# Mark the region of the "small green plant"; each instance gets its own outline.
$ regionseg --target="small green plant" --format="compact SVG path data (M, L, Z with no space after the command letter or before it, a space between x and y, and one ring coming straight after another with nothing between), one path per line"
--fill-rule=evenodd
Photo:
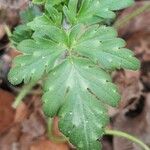
M38 4L42 4L44 7L44 11L41 15L37 9L35 14L30 9L31 17L26 17L24 24L17 27L14 33L11 37L13 43L22 54L16 57L13 62L13 66L9 73L9 79L12 84L16 85L22 83L28 84L21 94L19 98L24 96L33 85L40 79L44 80L43 83L43 95L42 99L43 103L43 110L46 116L52 118L55 116L59 116L59 128L66 138L80 150L99 150L101 147L98 141L105 133L105 128L109 121L107 110L108 105L116 107L120 99L120 94L118 93L116 85L113 84L110 74L114 70L123 68L135 70L140 67L140 63L134 56L133 52L125 48L125 41L117 37L117 33L113 27L107 26L107 22L110 22L115 16L114 11L124 8L133 4L133 0L53 0L33 0L33 3ZM20 102L17 99L15 106ZM23 16L26 16L24 12Z

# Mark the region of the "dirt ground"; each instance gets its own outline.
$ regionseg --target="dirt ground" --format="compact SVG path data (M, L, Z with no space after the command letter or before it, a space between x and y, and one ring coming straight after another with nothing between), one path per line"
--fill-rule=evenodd
M28 6L28 0L0 0L0 150L70 150L75 148L68 143L54 143L47 138L47 128L46 121L41 108L41 88L40 83L36 85L32 91L24 98L24 101L15 111L11 106L15 98L22 88L22 85L14 86L9 83L7 79L7 75L11 65L12 58L18 54L18 53L15 49L10 47L9 39L6 33L6 25L12 32L20 22L19 13ZM118 108L110 108L109 111L111 121L108 126L113 129L124 131L136 136L150 146L150 6L149 10L145 11L125 24L118 28L119 36L126 40L128 48L134 51L135 55L141 62L141 68L139 71L119 70L112 74L113 80L117 84L122 97L121 101ZM105 136L102 140L103 146L103 150L141 150L137 145L132 143L125 139L109 136ZM143 5L150 5L150 1L138 0L134 6L119 12L116 22L128 15ZM57 122L57 118L55 118L54 129L54 134L58 135L62 134L58 131Z

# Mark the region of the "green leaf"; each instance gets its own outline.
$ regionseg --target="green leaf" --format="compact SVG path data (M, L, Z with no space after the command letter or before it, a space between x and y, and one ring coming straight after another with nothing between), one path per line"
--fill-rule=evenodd
M60 120L59 125L62 132L65 136L69 137L70 141L80 149L84 149L88 150L93 149L99 149L99 144L96 139L103 135L105 125L107 124L108 118L106 114L106 105L116 106L120 97L114 84L112 84L111 78L107 71L119 68L137 69L139 66L139 61L132 56L132 52L123 48L126 44L123 40L116 38L117 35L115 30L110 27L100 26L94 25L89 27L82 25L74 26L69 32L52 25L45 25L43 29L40 27L36 29L35 26L30 24L30 27L35 30L33 36L34 40L24 40L18 45L18 49L24 54L14 59L14 67L9 74L9 80L14 84L18 84L22 82L28 83L29 81L41 79L44 74L48 74L44 88L43 104L43 108L46 115L52 117L59 114ZM99 120L97 116L101 116ZM79 121L78 125L77 119Z
M65 0L32 0L33 3L38 4L43 4L48 3L52 5L52 6L60 4L62 2L67 1Z
M111 19L115 17L115 15L114 11L122 9L129 6L133 4L134 1L132 0L83 0L81 4L79 9L77 9L78 7L79 0L70 0L67 8L65 5L64 9L64 13L66 16L68 21L72 24L80 23L89 24L94 24L100 22L102 22L108 19Z
M18 49L25 55L21 55L15 58L13 62L14 66L9 73L9 79L15 86L23 81L26 83L27 83L32 80L38 80L42 77L44 73L49 71L60 62L57 60L61 59L61 54L62 56L64 52L65 54L65 47L62 46L57 43L53 42L49 40L40 40L36 41L32 40L24 40L18 45Z
M36 16L40 16L41 15L41 11L40 10L37 6L33 5L30 6L25 10L20 13L21 20L23 23L27 23L33 20Z
M33 29L34 30L44 29L46 26L54 25L53 21L44 13L42 16L36 17L33 21L28 23L27 25Z
M46 4L45 5L45 7L46 11L47 9L48 15L57 26L61 26L62 18L62 13L58 12L56 8L52 6L56 3L51 4L50 0L49 2L48 0Z
M24 24L25 25L20 25L16 27L11 37L11 40L14 46L15 46L19 45L17 44L24 40L26 39L30 39L32 37L33 31L32 32L31 28Z
M65 0L53 0L49 1L47 0L47 3L51 4L52 6L60 4L62 2L67 1Z
M24 24L17 26L13 32L12 36L10 37L13 45L16 46L22 41L26 39L30 39L31 38L33 33L32 29L28 26L26 24L31 21L36 17L41 15L41 11L40 10L37 6L32 5L30 6L25 10L20 13L21 20L22 24L23 22Z
M134 1L130 0L84 0L80 1L76 0L65 1L66 6L63 9L66 16L64 19L61 11L63 3L59 0L53 1L34 0L35 3L44 4L44 13L34 19L26 25L21 27L14 32L13 38L16 42L17 48L22 54L16 57L13 61L13 66L9 73L9 78L10 82L16 85L22 82L27 83L45 78L43 89L43 109L47 117L53 117L57 115L59 118L59 128L64 135L69 138L70 142L76 146L80 150L98 150L102 147L97 140L103 136L104 130L108 122L109 118L107 114L107 106L117 107L120 96L115 85L112 82L109 72L113 70L123 68L137 70L140 66L139 61L134 56L133 52L125 48L125 44L124 40L117 38L117 34L114 28L105 26L93 25L95 23L104 22L115 17L114 11L118 10L130 5ZM71 24L66 24L66 17L69 23ZM68 29L65 25L70 28Z
M45 26L55 25L56 26L60 27L62 23L62 13L58 12L56 8L55 10L55 6L54 8L50 3L46 3L45 6L45 13L42 14L44 15L35 18L33 21L28 24L28 26L30 26L33 30L37 30L45 28Z
M66 47L66 51L68 49L67 45L68 39L67 33L65 31L60 29L55 26L44 26L46 27L42 29L44 30L35 30L34 35L33 33L33 38L37 40L42 38L43 39L50 40L48 41L54 42L58 44L60 43L62 45Z
M45 91L43 98L43 103L44 103L43 107L46 115L52 117L58 113L60 120L59 125L60 129L65 136L69 137L70 141L74 144L80 149L84 149L89 150L94 149L98 149L99 145L96 141L99 137L103 135L103 129L108 121L107 112L105 108L106 105L116 106L120 97L118 93L115 85L111 83L111 77L103 70L99 67L97 67L89 61L85 59L81 58L74 58L70 60L69 59L65 62L52 71L49 75L44 87ZM98 97L99 101L95 98Z
M78 0L69 0L68 7L68 9L65 5L64 7L63 11L64 9L64 13L66 16L68 21L69 21L73 24L75 24L76 20L77 8Z
M27 26L29 27L35 31L33 35L34 40L28 39L21 42L19 44L17 48L24 54L14 59L14 66L12 70L10 71L9 76L9 80L15 85L20 83L23 81L26 83L33 80L37 80L41 78L42 77L44 73L49 71L55 66L60 63L61 63L63 57L65 57L66 53L66 49L67 37L66 33L62 30L55 26L50 26L50 24L49 23L36 27L34 23L32 22ZM36 18L37 22L41 21L41 16ZM38 70L37 68L38 65Z
M121 39L116 37L118 35L117 34L114 28L110 27L100 26L91 26L87 28L81 25L76 25L72 30L70 34L70 38L72 39L72 35L76 36L77 37L73 40L75 41L72 47L72 49L73 49L78 52L82 55L88 57L96 62L98 61L101 67L105 69L112 70L123 68L135 70L139 68L140 64L138 60L134 57L134 53L124 47L125 45L125 41Z
M52 23L56 25L56 26L60 26L62 22L62 12L59 12L55 7L56 4L58 9L60 3L65 1L63 0L45 0L43 1L36 2L34 3L41 4L45 4L45 13L41 19L45 19L47 18L51 23L52 25ZM37 21L36 20L32 22L34 23L33 24Z

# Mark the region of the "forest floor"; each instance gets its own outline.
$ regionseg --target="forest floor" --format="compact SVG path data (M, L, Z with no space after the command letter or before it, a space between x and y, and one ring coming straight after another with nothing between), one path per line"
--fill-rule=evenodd
M47 136L47 130L46 121L41 108L41 88L40 83L36 85L32 91L24 98L24 103L23 101L15 111L11 105L17 95L22 90L22 85L18 86L14 86L9 83L7 79L7 75L10 68L12 59L19 53L13 48L11 48L6 31L6 25L12 32L20 22L19 13L27 7L28 1L21 0L11 1L6 3L5 0L1 0L0 3L0 150L70 150L74 148L68 143L55 143L49 140ZM126 40L128 48L132 50L137 58L141 61L141 68L139 71L119 70L112 74L114 82L117 84L122 97L121 101L118 108L110 108L109 111L111 122L109 125L110 128L128 132L129 133L136 136L150 146L150 6L149 10L145 11L127 22L117 27L119 34L119 36ZM138 146L124 139L110 136L105 136L102 140L103 146L103 150L141 150ZM143 5L150 5L150 1L144 1L136 1L134 6L119 12L116 22L127 16ZM62 134L58 130L57 123L59 119L55 118L54 129L54 134L58 135Z

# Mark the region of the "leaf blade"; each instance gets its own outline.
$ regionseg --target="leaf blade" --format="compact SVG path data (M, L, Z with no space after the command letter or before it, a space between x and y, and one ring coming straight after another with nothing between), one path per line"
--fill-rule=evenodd
M81 58L79 59L73 58L75 59L69 59L59 66L52 71L49 75L44 87L45 93L43 99L44 107L44 111L48 116L52 117L58 113L60 121L59 124L60 129L65 136L69 137L70 141L74 144L80 149L87 149L87 150L100 148L100 144L97 141L98 138L103 135L103 127L107 124L108 120L106 105L116 106L120 97L116 90L116 86L111 83L111 78L106 72L92 64L86 59ZM54 111L53 107L58 109ZM56 101L54 105L53 100ZM95 97L98 96L99 100ZM91 64L94 67L90 67ZM88 90L90 89L93 93ZM99 79L97 78L102 77Z

